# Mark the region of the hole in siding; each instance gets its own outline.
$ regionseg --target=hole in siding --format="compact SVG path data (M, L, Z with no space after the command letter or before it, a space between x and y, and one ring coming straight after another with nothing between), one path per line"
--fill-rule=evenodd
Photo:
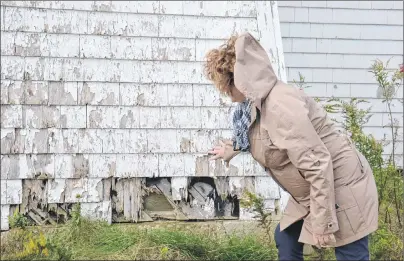
M240 204L238 197L225 194L223 195L219 195L216 185L213 178L207 177L196 177L191 179L189 189L193 187L200 192L201 195L214 201L215 216L220 218L227 217L229 218L234 217L239 217L240 208L239 204Z

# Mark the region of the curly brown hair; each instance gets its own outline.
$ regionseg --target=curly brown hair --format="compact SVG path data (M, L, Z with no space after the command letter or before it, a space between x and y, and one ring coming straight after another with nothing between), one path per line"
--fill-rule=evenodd
M212 81L218 90L223 94L230 95L232 86L234 88L234 66L236 61L235 48L235 43L238 37L237 35L233 35L227 40L225 44L221 45L219 48L210 50L206 55L206 60L204 66L204 72L207 78Z

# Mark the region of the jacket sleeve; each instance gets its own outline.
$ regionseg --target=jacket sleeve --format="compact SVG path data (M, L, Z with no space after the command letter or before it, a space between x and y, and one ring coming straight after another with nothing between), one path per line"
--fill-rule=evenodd
M240 151L235 151L233 147L233 142L230 140L223 140L223 141L225 144L225 149L223 159L226 163L228 167L230 160L240 153Z
M262 123L268 131L272 141L280 149L286 151L291 162L311 185L310 194L310 209L313 233L320 235L337 232L339 228L336 216L332 159L328 150L317 133L309 117L309 111L303 98L294 91L286 91L285 98L282 97L282 101L273 101L266 110L267 117Z

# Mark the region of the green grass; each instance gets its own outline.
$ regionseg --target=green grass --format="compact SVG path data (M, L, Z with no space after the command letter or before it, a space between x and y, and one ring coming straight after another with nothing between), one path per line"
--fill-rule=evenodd
M188 259L197 260L263 260L274 259L276 256L275 246L271 245L266 245L258 240L255 235L246 235L242 236L238 235L219 236L188 232L178 231L172 231L159 229L151 232L149 235L152 242L158 245L163 245L169 249L176 250Z
M177 228L163 229L157 228L148 230L134 225L109 225L105 223L88 221L83 219L78 224L73 222L61 227L54 229L43 230L47 242L46 246L48 255L27 251L26 256L17 256L21 251L27 248L31 239L36 240L40 228L33 228L37 233L30 233L31 228L19 229L21 228L12 229L5 238L1 248L1 259L53 260L174 260L276 260L276 250L274 245L266 243L254 234L246 234L242 235L236 234L225 235L220 231L214 232L201 229L191 229Z
M262 228L257 230L250 227L242 232L226 233L226 228L204 226L200 224L185 223L165 223L163 228L155 228L134 224L124 225L120 224L110 225L106 223L89 221L77 215L65 225L51 228L43 227L28 227L22 226L11 229L2 239L1 250L1 260L277 260L277 252L274 242L273 237L268 240L268 236ZM371 260L396 260L402 258L403 240L397 235L403 232L394 234L381 223L381 228L370 237ZM335 260L334 249L327 249L320 252L316 252L309 256L305 256L305 260Z
M220 228L209 229L196 225L187 228L180 225L168 228L152 228L134 224L126 225L110 225L100 222L92 222L82 219L77 223L71 221L67 225L54 228L27 227L11 229L2 239L1 249L1 260L277 260L277 252L273 242L269 243L263 236L258 235L256 229L249 232L227 234ZM403 242L401 238L381 226L379 230L370 236L371 260L398 260L402 258ZM334 249L326 249L321 255L314 253L310 256L305 256L305 260L335 260ZM46 239L46 248L39 247L40 251L34 247L40 244L42 234Z

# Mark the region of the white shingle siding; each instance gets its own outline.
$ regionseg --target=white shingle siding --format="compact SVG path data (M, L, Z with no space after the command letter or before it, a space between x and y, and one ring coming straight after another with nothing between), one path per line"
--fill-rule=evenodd
M233 167L225 168L220 163L208 162L206 152L218 139L231 137L228 114L231 103L217 92L203 75L202 62L207 51L222 44L232 33L248 31L257 37L271 56L276 72L286 81L281 35L276 2L232 1L215 2L194 1L1 1L1 183L2 203L1 229L8 229L8 211L23 200L22 191L28 191L33 183L24 180L46 179L42 200L49 203L83 203L83 214L111 222L111 181L110 177L143 180L137 183L125 183L125 199L136 198L132 193L141 193L132 186L152 177L174 177L172 187L174 197L179 198L177 190L187 184L188 177L231 176L226 185L232 184L228 192L237 189L249 180L255 192L264 196L268 206L275 207L274 199L280 199L279 189L249 155L240 155L232 161ZM284 207L286 195L280 203ZM261 176L257 181L250 176Z
M294 79L298 81L300 71L306 78L307 84L312 86L305 91L313 96L326 98L331 97L348 98L353 97L364 98L371 103L363 105L364 109L371 106L373 115L366 127L365 131L372 134L378 139L386 138L391 140L391 134L388 128L383 128L388 122L388 117L386 104L382 102L376 81L368 71L373 61L379 59L385 62L390 59L389 69L397 69L403 62L403 1L278 1L284 52L288 78L290 82ZM394 117L399 120L401 128L396 153L402 166L403 114L403 105L399 100L395 100L393 109ZM402 85L397 93L397 98L403 98L403 90ZM391 146L385 149L386 154L390 153Z

